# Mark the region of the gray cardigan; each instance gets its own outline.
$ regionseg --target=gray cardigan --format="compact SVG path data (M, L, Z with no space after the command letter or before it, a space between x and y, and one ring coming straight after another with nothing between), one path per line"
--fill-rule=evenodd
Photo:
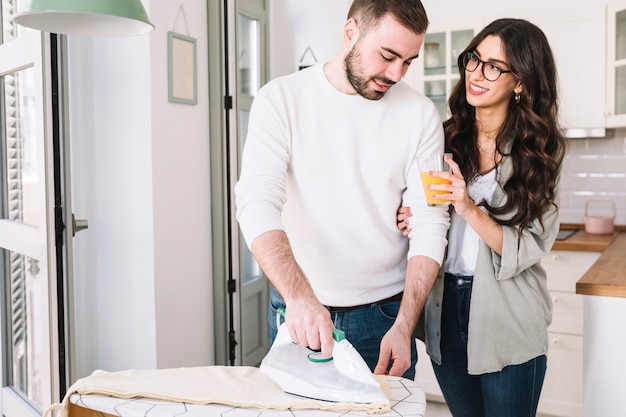
M481 240L478 255L471 298L468 337L468 373L474 375L498 371L508 365L521 364L548 351L548 339L547 328L552 319L552 302L548 292L546 272L540 263L541 258L549 253L559 230L558 210L551 206L543 215L544 231L537 220L525 228L521 236L511 227L504 226L502 256L498 255ZM443 298L444 271L442 267L425 307L426 347L428 354L435 363L441 364L441 353L440 349L441 309ZM512 164L510 157L504 156L499 165L499 181L490 204L495 207L502 205L506 198L502 186L512 174ZM556 196L558 201L559 188L557 179Z

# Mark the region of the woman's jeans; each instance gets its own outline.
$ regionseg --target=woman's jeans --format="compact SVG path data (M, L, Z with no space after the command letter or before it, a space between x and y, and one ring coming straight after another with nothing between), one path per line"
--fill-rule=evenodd
M538 402L546 370L546 355L541 355L523 364L507 366L499 372L476 375L468 374L467 346L472 284L472 277L446 274L444 292L442 315L441 342L442 364L438 365L433 362L433 369L453 417L535 417Z
M400 301L390 301L383 303L372 303L366 307L340 312L331 312L331 318L336 328L344 331L346 338L360 354L373 372L379 358L380 341L393 324L399 311ZM277 315L276 311L280 306L285 307L285 303L281 296L272 288L268 313L268 319L270 331L270 344L274 341L277 331ZM411 366L403 375L403 377L413 380L415 376L415 367L417 360L416 344L411 342ZM280 317L281 323L285 320Z

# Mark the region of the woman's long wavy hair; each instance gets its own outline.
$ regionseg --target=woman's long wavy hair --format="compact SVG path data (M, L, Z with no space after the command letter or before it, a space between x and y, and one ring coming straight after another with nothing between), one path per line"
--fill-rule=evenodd
M496 137L497 150L504 156L511 156L513 173L503 186L507 198L505 204L500 207L491 207L487 202L482 202L492 216L501 216L496 219L502 225L515 227L520 233L535 220L541 221L543 212L551 205L557 207L555 188L566 149L566 142L558 121L557 73L551 49L543 31L526 20L506 18L493 21L476 36L459 56L458 65L461 79L453 88L448 104L452 115L444 124L446 147L460 167L466 180L470 181L479 174L479 150L477 144L478 129L475 123L475 109L467 103L465 86L466 74L463 63L465 52L474 52L476 47L489 35L499 37L512 74L522 84L523 90L517 103L513 92L510 99L508 113ZM505 155L505 150L511 141L510 151Z

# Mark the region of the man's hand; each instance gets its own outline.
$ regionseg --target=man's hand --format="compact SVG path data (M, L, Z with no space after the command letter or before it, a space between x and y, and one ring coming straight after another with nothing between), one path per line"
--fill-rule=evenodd
M331 320L329 311L315 299L310 300L292 299L293 300L286 300L287 309L286 307L285 321L292 339L296 343L310 348L314 350L321 349L321 354L326 357L331 356L334 344L332 334L332 330L334 326Z
M393 376L402 376L406 370L411 366L411 349L410 345L413 341L412 332L406 333L399 330L395 324L385 335L381 341L379 359L377 364L374 370L374 374L387 374Z
M375 374L388 374L394 376L401 376L411 365L411 343L415 343L413 331L434 283L440 266L438 262L431 258L424 256L419 255L409 258L404 290L399 312L393 325L381 340L379 359L374 371Z

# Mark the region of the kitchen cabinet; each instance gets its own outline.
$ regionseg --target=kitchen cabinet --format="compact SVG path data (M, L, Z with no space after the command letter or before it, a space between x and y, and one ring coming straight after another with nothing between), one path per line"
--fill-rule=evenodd
M611 87L607 85L607 73L605 69L607 37L606 5L591 5L535 10L525 10L513 13L515 17L527 19L541 28L549 41L556 62L559 87L559 112L562 124L568 137L604 136L607 125L607 95L612 94ZM425 94L436 104L443 120L447 118L447 97L459 77L456 61L458 54L483 27L497 18L511 15L494 10L494 15L472 20L435 22L429 27L420 56L411 67L404 79ZM626 58L621 64L623 68L620 73L622 77L624 114L626 111ZM621 8L617 5L609 6L617 10L626 10L626 0L620 0ZM621 125L626 127L626 113Z
M460 22L447 22L443 24L431 24L426 34L420 57L411 67L404 79L431 99L436 106L443 121L448 118L447 105L447 99L452 88L460 78L457 63L458 55L469 43L474 36L483 26L483 20L464 20Z
M544 32L550 44L556 63L559 88L559 112L562 126L567 129L566 134L570 137L585 137L593 135L603 135L606 124L606 113L605 109L607 93L605 63L606 27L605 16L606 6L602 5L563 7L556 9L545 9L537 11L516 13L516 17L525 18L540 27Z
M606 33L607 55L606 60L607 100L606 104L607 112L607 127L622 127L626 126L626 0L622 0L607 4L607 29Z
M576 283L582 276L596 261L600 256L602 252L560 251L554 250L542 259L542 264L546 270L548 278L548 284L553 304L553 312L552 323L548 329L549 335L548 366L539 404L539 413L548 415L574 417L583 415L582 403L583 393L583 299L581 295L576 294Z
M552 322L548 329L549 335L548 367L537 412L542 415L570 417L582 417L583 379L583 299L581 295L576 294L576 283L600 256L602 252L560 251L553 250L542 259L542 264L546 270L548 278L548 286L553 304L553 315ZM418 361L415 380L423 387L428 400L433 401L444 402L443 396L436 380L430 360L426 353L424 343L418 340Z

